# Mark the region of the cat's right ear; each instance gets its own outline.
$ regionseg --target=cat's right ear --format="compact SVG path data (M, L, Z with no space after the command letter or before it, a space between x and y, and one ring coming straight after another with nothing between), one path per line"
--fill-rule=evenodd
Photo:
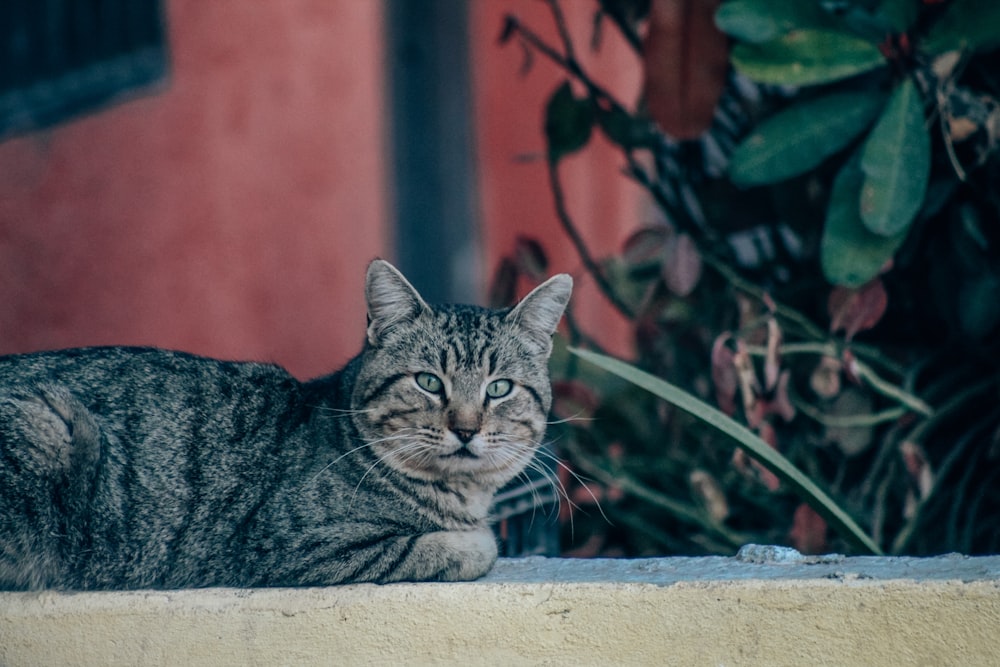
M516 305L506 317L511 320L519 323L525 333L545 350L546 355L550 353L552 345L551 338L555 331L569 301L574 281L568 274L559 274L552 277L537 287Z
M401 323L412 321L424 311L429 308L416 290L395 267L385 260L377 259L369 264L366 279L366 296L368 315L367 337L370 344L374 346L378 345L385 333Z

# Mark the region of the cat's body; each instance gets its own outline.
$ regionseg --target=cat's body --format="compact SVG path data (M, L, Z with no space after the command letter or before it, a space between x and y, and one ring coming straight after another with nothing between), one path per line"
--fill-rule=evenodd
M374 262L368 276L369 327L365 348L342 371L303 384L275 365L219 361L155 349L90 348L0 358L0 589L105 589L309 585L370 581L473 579L484 574L496 559L496 545L486 520L494 491L524 469L542 437L550 398L546 366L551 336L572 289L568 277L554 277L509 312L457 306L429 308L390 264Z

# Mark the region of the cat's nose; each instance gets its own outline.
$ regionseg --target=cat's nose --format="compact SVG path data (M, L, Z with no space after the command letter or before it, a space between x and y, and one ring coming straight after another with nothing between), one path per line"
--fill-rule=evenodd
M454 433L462 444L468 444L479 431L481 427L481 417L475 409L469 406L465 406L459 405L452 408L447 415L447 425L449 430Z
M477 431L473 430L461 429L451 429L456 436L462 444L468 444L476 435Z

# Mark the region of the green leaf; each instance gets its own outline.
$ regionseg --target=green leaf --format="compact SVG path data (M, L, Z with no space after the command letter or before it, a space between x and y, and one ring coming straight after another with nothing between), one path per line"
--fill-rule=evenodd
M734 66L748 77L759 82L786 85L810 85L831 82L862 73L885 65L885 60L877 46L863 39L844 33L813 29L793 30L779 38L759 44L741 43L734 45L731 56Z
M921 207L929 180L931 156L930 136L926 128L921 95L912 79L906 79L893 93L882 115L869 135L862 150L860 167L865 176L860 197L860 209L862 221L871 232L884 236L893 236L906 231Z
M893 256L906 237L905 233L889 236L876 235L867 229L860 216L859 201L864 175L859 166L860 157L856 154L840 171L834 181L829 201L820 249L821 265L825 276L830 283L847 287L860 287L876 276Z
M816 167L831 155L841 150L869 127L885 102L884 96L874 92L850 91L830 94L794 104L762 122L735 150L729 166L730 177L734 183L744 186L778 182Z
M933 55L955 50L986 51L1000 47L1000 3L995 0L952 0L941 18L933 24L926 38L921 45L923 50Z
M649 119L634 117L626 111L616 106L608 111L598 109L597 116L597 121L604 134L615 144L627 150L635 148L650 147L656 144L658 140L658 136Z
M818 2L798 0L729 0L721 4L715 15L716 26L722 31L739 40L754 43L760 43L776 39L793 30L809 28L835 30L841 26L841 22L828 12L824 11Z
M762 43L779 37L790 28L780 17L775 16L771 8L766 3L759 0L731 0L722 4L716 12L714 20L717 27L723 32L739 40L754 43Z
M875 43L883 42L888 35L906 32L917 18L920 0L884 0L880 2L869 0L832 0L841 5L838 14L853 33Z
M557 88L547 104L544 127L548 145L549 159L555 161L582 148L589 140L595 118L594 107L589 98L575 98L569 82L567 81Z
M878 13L883 16L896 32L901 34L907 32L914 24L918 16L920 6L918 0L882 0Z
M839 505L786 458L747 428L682 389L619 360L589 351L571 348L572 352L588 362L609 372L657 396L706 423L728 438L738 447L754 457L794 490L833 526L836 530L859 546L875 554L882 554L878 546Z

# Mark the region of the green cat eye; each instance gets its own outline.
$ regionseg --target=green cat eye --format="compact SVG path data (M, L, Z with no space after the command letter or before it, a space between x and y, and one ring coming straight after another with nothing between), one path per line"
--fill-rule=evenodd
M443 383L441 379L432 373L424 372L416 373L415 379L419 387L433 394L439 394L443 393Z
M511 381L506 379L499 379L491 382L487 385L486 390L487 396L494 399L503 397L510 393L513 388L513 385Z

